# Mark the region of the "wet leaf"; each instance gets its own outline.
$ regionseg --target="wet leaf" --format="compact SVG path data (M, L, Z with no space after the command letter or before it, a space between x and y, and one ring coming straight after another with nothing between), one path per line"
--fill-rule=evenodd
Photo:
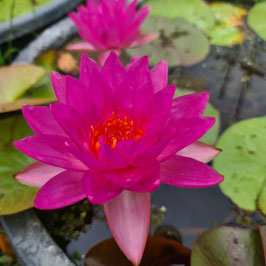
M198 240L194 243L192 251L191 264L193 266L211 266L215 265L224 266L234 266L238 265L245 266L261 266L265 265L264 257L263 253L262 240L259 230L254 230L237 228L229 227L224 226L213 229L202 234Z
M209 102L204 113L204 116L216 117L216 122L212 128L199 140L210 145L214 145L215 144L218 137L219 132L220 128L220 114L218 110L214 108L212 104L210 103ZM180 96L189 94L194 93L194 92L190 90L178 89L180 88L176 89L175 96L173 97L178 97Z
M248 12L244 9L229 3L215 2L209 5L214 14L215 18L215 26L212 28L205 31L207 35L211 38L210 42L215 45L228 46L239 44L243 42L245 38L244 32L240 28L235 26L244 25L244 17Z
M217 147L222 149L222 153L218 157L214 159L214 167L217 171L225 176L224 182L220 184L222 191L235 203L241 208L251 211L255 211L259 207L261 211L265 214L265 201L266 159L265 155L266 145L266 116L262 117L244 120L233 125L226 130L218 140ZM257 206L257 199L259 202L259 206Z
M247 19L248 24L252 30L254 30L262 39L266 40L266 2L260 2L262 3L258 3L249 11L248 16L248 21Z
M155 266L164 265L179 264L187 266L191 265L190 264L190 259L191 251L180 243L173 240L161 237L155 236L149 236L147 242L142 261L140 266ZM85 258L85 266L126 266L132 266L132 265L121 251L117 245L113 238L111 238L101 242L88 251Z
M30 88L39 81L43 78L47 71L43 68L32 65L16 65L14 66L6 66L0 68L0 104L4 103L11 102L17 99Z
M171 19L160 17L149 17L143 24L143 33L154 32L159 32L160 36L156 39L149 43L139 47L131 49L127 49L127 52L132 56L137 55L139 56L148 55L150 64L154 66L160 61L165 60L167 61L169 66L179 66L177 65L189 66L197 63L204 59L209 52L209 46L208 41L204 34L202 33L187 22L181 19Z
M151 7L151 11L150 16L163 16L169 18L182 18L194 25L200 29L205 30L214 26L214 16L211 10L205 2L201 0L177 0L179 1L173 0L149 0L145 3Z
M53 99L55 98L43 98L45 99L39 98L22 98L24 99L17 100L13 102L2 104L0 104L0 113L4 113L9 112L16 111L21 109L23 105L42 105L50 103L55 100Z
M16 172L20 171L27 166L33 162L34 160L17 150L13 145L13 141L33 134L31 130L26 123L22 115L18 115L7 118L0 119L0 126L1 130L0 135L0 215L5 215L14 213L33 207L33 201L36 195L37 189L22 185L12 177Z

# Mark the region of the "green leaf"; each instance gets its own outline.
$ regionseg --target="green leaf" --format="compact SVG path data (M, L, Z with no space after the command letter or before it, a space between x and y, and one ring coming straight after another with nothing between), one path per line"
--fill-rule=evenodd
M236 228L223 226L213 229L202 234L198 240L193 245L191 261L191 266L211 266L215 265L224 266L236 266L234 265L256 266L265 265L262 242L262 238L259 230L255 230Z
M0 104L9 102L13 101L17 99L30 88L43 78L46 73L46 69L32 65L16 65L14 66L6 66L0 68Z
M151 11L150 16L161 16L169 18L182 18L186 20L200 29L205 30L214 26L214 16L211 10L205 2L201 0L177 0L179 1L173 0L149 0L145 3L151 7Z
M179 66L177 65L189 66L199 62L205 58L209 52L209 44L206 36L187 22L181 19L171 19L160 17L150 17L145 20L142 28L144 33L159 32L160 36L156 39L149 43L139 47L126 50L131 56L138 55L138 56L149 55L149 60L151 65L156 65L159 61L166 60L169 66Z
M240 28L235 26L243 25L243 17L247 14L246 10L235 5L229 3L217 2L213 2L210 7L214 14L215 18L215 24L213 28L208 28L205 32L210 38L211 44L225 46L229 46L242 43L245 38L244 32Z
M254 30L262 39L266 40L266 2L260 2L262 3L258 3L249 11L248 16L248 21L247 19L248 24L252 30Z
M217 171L225 176L224 182L220 184L222 191L236 203L239 207L250 211L254 211L258 208L257 203L258 197L260 197L259 204L260 210L265 214L265 206L260 206L265 200L266 160L265 162L266 138L266 116L262 117L244 120L233 125L226 130L219 139L217 143L217 147L222 149L221 155L214 159L214 167Z
M214 145L215 144L218 137L219 132L220 128L220 114L218 110L214 108L212 104L210 103L209 102L204 113L204 116L214 117L216 118L216 122L212 128L201 138L199 140L210 145ZM194 93L194 91L181 89L177 88L175 93L174 97L177 97L189 94Z
M14 179L13 175L17 172L25 168L30 164L34 162L34 160L17 150L13 145L13 141L33 134L31 130L26 123L22 115L17 115L12 117L1 119L0 122L1 133L0 134L0 215L6 215L18 212L33 207L33 201L36 195L38 189L23 185Z

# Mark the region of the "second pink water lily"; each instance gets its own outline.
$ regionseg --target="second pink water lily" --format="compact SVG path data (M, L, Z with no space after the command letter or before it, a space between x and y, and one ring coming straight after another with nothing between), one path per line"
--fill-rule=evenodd
M89 52L98 51L98 59L102 66L110 52L113 51L119 56L123 49L138 46L146 43L159 36L156 34L141 34L140 26L149 13L149 7L147 6L136 10L137 0L133 0L131 4L127 5L127 0L100 0L96 2L93 0L87 0L86 6L81 6L77 8L77 13L73 12L69 14L69 16L79 30L79 34L84 41L66 46L66 49L74 51L85 51Z
M109 226L118 245L130 261L136 266L140 263L147 239L150 217L150 193L158 188L161 183L190 188L200 188L216 185L222 181L223 177L205 163L209 161L220 152L213 147L197 141L202 136L214 125L215 118L202 116L209 98L208 92L191 94L173 99L175 89L174 85L167 86L168 78L167 63L162 61L150 71L147 57L135 58L132 63L124 67L115 53L111 53L102 68L86 55L82 55L79 80L69 76L61 76L56 73L52 73L52 82L58 101L47 107L23 106L23 114L36 135L14 142L17 148L38 161L16 175L17 179L28 185L41 187L35 199L35 207L42 209L52 209L64 207L86 198L94 204L103 204Z

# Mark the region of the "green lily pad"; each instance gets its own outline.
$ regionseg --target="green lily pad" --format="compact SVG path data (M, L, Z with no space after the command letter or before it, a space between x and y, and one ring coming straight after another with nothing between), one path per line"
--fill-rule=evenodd
M16 65L14 66L6 66L0 68L0 104L13 101L17 99L30 88L43 78L47 71L43 68L32 65Z
M210 103L209 102L204 113L204 116L214 117L216 118L216 122L212 128L201 138L198 140L213 146L215 144L218 137L219 132L220 128L220 114L218 110L214 108L212 104ZM177 88L174 97L177 97L189 94L194 93L194 91L181 89Z
M242 43L244 41L245 37L243 30L236 26L243 25L244 21L243 22L243 17L247 14L246 10L233 4L220 2L215 2L209 5L215 17L215 24L213 28L208 28L205 32L210 38L211 44L223 46L229 46Z
M23 185L14 179L13 175L26 167L30 164L34 162L34 160L17 150L13 145L13 141L33 134L31 130L26 123L22 115L18 115L13 117L5 118L0 120L0 126L1 130L0 137L0 215L7 215L15 213L33 207L33 201L37 193L38 189Z
M255 211L258 207L262 213L266 214L265 209L265 204L266 166L265 152L266 148L266 116L262 117L244 120L233 125L226 130L218 140L217 147L222 149L223 151L214 161L213 165L216 170L225 176L224 182L220 184L222 191L235 203L241 208L251 211ZM259 204L257 207L257 200Z
M254 230L237 228L229 227L224 226L213 229L202 234L198 240L193 245L191 261L191 266L211 266L215 265L224 266L233 266L237 265L246 266L259 266L265 265L262 242L262 237L259 230Z
M159 61L166 60L169 66L179 66L177 65L189 66L197 63L203 60L209 54L209 43L205 35L198 30L189 23L182 19L172 19L160 17L148 17L142 27L143 33L154 32L159 32L159 37L151 42L142 46L136 48L126 49L130 56L139 55L137 56L149 55L149 60L151 65L156 65Z
M258 3L249 11L248 16L248 21L247 19L248 24L252 30L254 30L262 39L266 40L266 2L260 2L262 3Z
M205 2L201 0L188 0L190 1L184 0L149 0L145 3L151 7L151 11L150 16L161 16L169 18L182 18L194 25L198 28L204 30L208 29L213 27L215 22L213 14L211 10Z

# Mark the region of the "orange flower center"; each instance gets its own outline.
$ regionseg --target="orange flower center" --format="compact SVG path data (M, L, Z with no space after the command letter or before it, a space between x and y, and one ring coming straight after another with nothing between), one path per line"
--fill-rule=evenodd
M108 121L97 127L91 126L92 133L91 140L90 145L91 143L91 149L97 154L98 151L100 146L99 139L103 137L104 138L104 142L114 148L118 142L125 140L133 139L138 140L142 135L143 137L143 131L139 128L137 128L133 120L129 120L127 116L126 116L122 119L115 116L114 111L111 118Z

